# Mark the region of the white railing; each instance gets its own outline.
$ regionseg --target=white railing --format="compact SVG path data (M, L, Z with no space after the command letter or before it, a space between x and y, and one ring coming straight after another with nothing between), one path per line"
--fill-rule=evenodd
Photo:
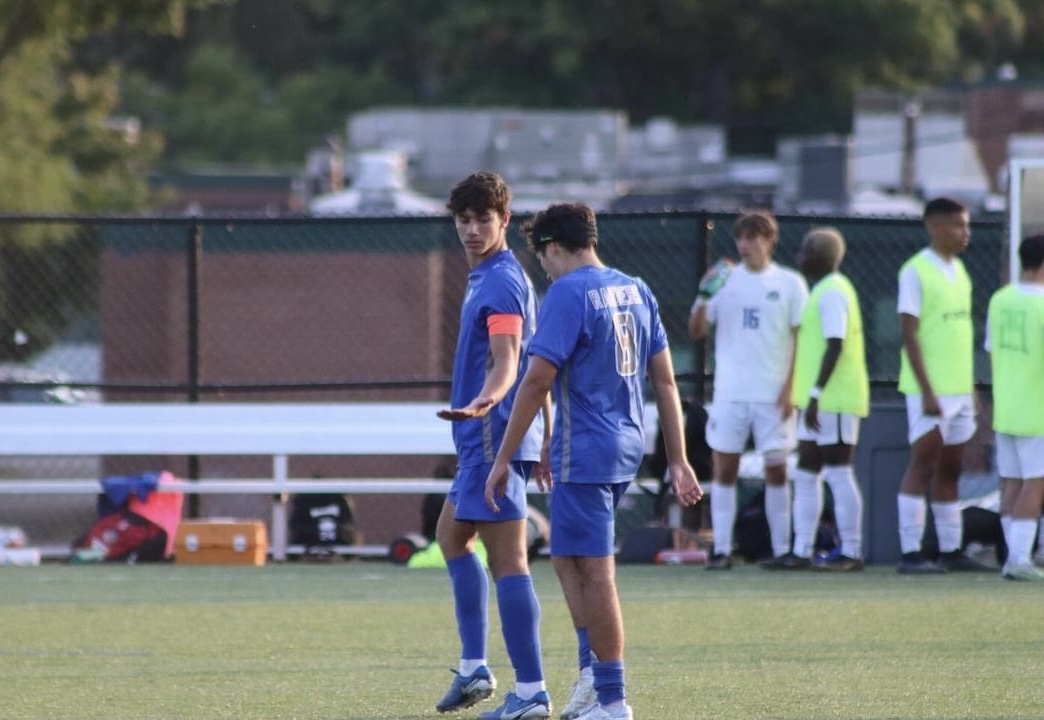
M271 456L273 473L269 478L197 480L160 489L199 494L271 494L271 555L277 561L287 557L288 496L301 493L373 494L445 493L450 486L447 480L419 478L358 479L354 478L296 479L288 477L288 457L296 455L454 455L450 426L434 414L444 403L119 403L88 405L11 404L0 406L0 456L213 455ZM96 494L102 491L99 479L0 479L0 494Z

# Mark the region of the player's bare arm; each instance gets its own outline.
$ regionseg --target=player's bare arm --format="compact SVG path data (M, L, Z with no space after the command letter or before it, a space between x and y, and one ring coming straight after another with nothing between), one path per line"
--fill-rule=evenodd
M711 325L707 318L707 302L721 289L731 272L732 262L727 259L723 258L711 266L705 273L698 284L697 299L691 308L688 320L688 331L691 338L695 340L701 340L708 335Z
M490 335L490 351L492 358L492 366L487 373L485 381L478 395L465 407L444 409L437 412L438 417L445 420L463 420L485 416L508 392L516 380L521 341L520 336L507 334Z
M499 512L496 497L503 497L507 483L508 467L534 417L545 405L557 372L557 367L545 359L534 355L516 393L512 410L503 438L486 481L485 502L493 511Z
M687 459L681 404L675 380L669 349L665 349L650 358L649 371L664 439L670 478L676 501L683 506L693 506L703 498L703 491L693 469Z
M733 262L726 258L721 258L710 267L701 278L698 285L696 302L692 306L688 320L688 331L692 339L700 340L708 335L711 325L707 318L707 303L721 290L731 273Z
M694 340L702 340L708 335L711 325L707 318L707 309L706 302L701 300L694 305L690 313L688 320L688 330L690 337Z
M543 417L544 429L539 461L534 470L534 478L538 488L543 492L549 492L553 485L553 478L551 470L550 457L552 433L552 403L551 394L547 393L541 408L541 413Z
M777 399L777 407L779 408L782 418L788 418L794 412L794 407L791 395L794 370L795 367L798 326L793 326L790 331L790 345L788 357L788 368L783 386Z
M825 387L833 373L843 348L843 340L839 338L826 338L827 347L822 358L820 367L815 386L821 388ZM821 429L818 414L818 398L810 398L804 414L806 426L810 429L817 432Z
M941 409L927 374L922 350L918 335L919 325L919 317L900 312L899 319L902 342L913 373L921 390L923 411L926 415L937 416L941 414Z

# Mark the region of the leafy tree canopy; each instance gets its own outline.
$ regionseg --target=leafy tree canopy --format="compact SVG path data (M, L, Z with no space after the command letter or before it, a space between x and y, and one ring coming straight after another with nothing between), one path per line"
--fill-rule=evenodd
M1044 25L1044 0L1031 0L571 0L512 0L399 2L366 0L240 0L190 15L185 42L138 48L137 71L123 107L163 130L168 140L167 161L299 162L306 148L331 133L340 133L350 112L381 104L620 108L638 123L652 116L670 116L682 122L724 122L738 150L771 151L779 134L849 130L853 91L872 85L911 90L936 84L975 80L1014 60L1030 69L1044 69L1044 49L1025 41ZM235 133L222 125L236 122Z
M11 212L131 210L146 205L150 199L144 179L145 171L162 153L161 135L155 129L141 133L133 126L114 122L119 98L119 68L111 61L89 61L89 54L81 54L79 44L118 28L141 33L182 33L189 11L214 4L206 0L80 0L73 2L40 2L36 0L0 0L0 108L0 132L7 150L0 154L0 210Z
M664 115L684 123L711 122L725 125L734 152L770 152L782 134L849 131L853 92L873 85L905 90L986 78L1006 63L1016 63L1023 75L1044 71L1044 44L1034 41L1044 30L1044 0L546 0L420 1L370 0L0 0L0 104L0 130L12 151L0 157L0 179L8 190L0 210L129 210L150 202L141 175L155 163L171 166L205 163L300 164L306 150L330 135L342 135L348 114L378 105L622 108L636 122ZM141 132L114 132L113 117L139 117Z

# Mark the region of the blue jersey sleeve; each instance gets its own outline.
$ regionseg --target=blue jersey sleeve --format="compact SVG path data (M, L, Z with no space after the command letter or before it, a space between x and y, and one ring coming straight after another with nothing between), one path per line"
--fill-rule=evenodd
M495 275L498 281L484 283L480 313L484 323L490 315L504 314L526 316L526 305L527 289L524 279L515 272L507 271L498 268L499 272Z
M529 354L540 356L560 369L573 354L582 334L583 318L582 307L571 288L565 283L553 283L548 290L538 315L536 332L529 347Z

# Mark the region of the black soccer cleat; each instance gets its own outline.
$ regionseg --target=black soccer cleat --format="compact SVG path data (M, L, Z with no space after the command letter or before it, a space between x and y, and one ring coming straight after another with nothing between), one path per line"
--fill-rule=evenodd
M909 553L903 553L902 557L896 569L899 574L944 574L948 571L946 568L925 558L921 552L916 551Z
M955 550L950 552L941 553L939 557L938 564L948 572L996 572L996 568L992 568L969 557L959 550Z
M789 552L782 555L761 561L757 564L764 570L805 570L809 568L812 561L808 558L804 558Z
M708 560L705 566L705 570L731 570L732 566L731 556L723 553L716 553Z

